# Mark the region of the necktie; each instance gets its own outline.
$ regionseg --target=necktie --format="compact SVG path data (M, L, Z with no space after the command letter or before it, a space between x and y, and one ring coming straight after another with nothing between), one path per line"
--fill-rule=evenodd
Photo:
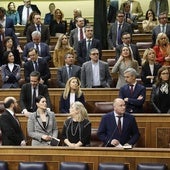
M80 29L80 40L84 39L83 38L83 31L81 27Z
M27 20L29 20L29 6L27 9Z
M91 40L88 40L87 47L87 48L86 61L90 60L89 59L89 55L91 43Z
M40 56L40 53L39 46L40 45L36 44L36 48L39 56Z
M165 25L162 25L162 32L165 33Z
M118 118L118 129L120 134L121 132L122 129L121 128L121 117L123 116L117 116Z
M122 30L121 29L122 24L119 24L117 35L117 39L118 45L122 44L121 35Z
M5 38L4 33L2 33L0 38L1 38L2 43L4 43L4 36Z
M40 31L40 25L37 25L37 31L41 32Z
M68 77L70 78L72 74L72 67L71 66L72 65L68 66Z
M36 61L34 61L34 70L37 71L38 71L38 65Z
M36 109L36 100L35 102L36 96L36 87L33 88L32 102L32 110L35 111Z
M130 93L132 96L133 92L133 85L130 85Z

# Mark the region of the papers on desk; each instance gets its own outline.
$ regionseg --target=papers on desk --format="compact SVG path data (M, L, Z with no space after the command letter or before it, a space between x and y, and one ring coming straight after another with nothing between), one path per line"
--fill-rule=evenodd
M127 144L123 145L122 146L119 142L119 145L115 146L117 148L130 149L132 149L132 145Z

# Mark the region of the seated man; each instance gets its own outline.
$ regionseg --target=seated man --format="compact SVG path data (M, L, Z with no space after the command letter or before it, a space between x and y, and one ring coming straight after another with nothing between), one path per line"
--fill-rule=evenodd
M44 60L48 63L51 59L51 57L49 47L46 43L41 42L41 33L38 31L33 31L31 35L32 37L32 41L28 43L25 45L22 57L23 61L25 61L25 62L30 60L29 55L28 57L28 52L30 48L36 48L38 52L38 57L43 59Z
M91 59L91 60L86 62L82 65L81 74L81 83L83 88L103 88L110 87L111 83L112 83L112 79L110 74L109 69L108 63L107 63L103 61L99 60L99 53L98 49L94 48L93 47L90 51L89 55Z
M65 56L65 66L62 67L58 69L57 76L57 83L60 88L65 88L65 87L67 80L71 77L76 77L80 79L81 71L81 67L76 65L74 65L75 59L75 58L72 53L67 53Z
M40 73L36 71L32 71L30 75L30 83L27 83L22 86L20 94L20 105L22 113L26 116L29 116L30 112L32 112L36 111L37 108L36 107L33 103L34 99L39 95L41 95L45 97L47 102L47 106L50 110L51 106L51 104L49 95L47 86L40 83ZM34 88L35 90L35 96L34 93Z
M124 71L124 76L127 83L127 84L121 87L119 93L119 97L123 99L126 103L126 111L130 113L138 113L143 112L143 105L145 101L146 93L146 88L142 85L137 83L136 78L137 74L136 70L132 68L129 68Z
M38 58L38 51L34 48L30 48L28 52L28 56L30 57L30 60L24 64L24 74L25 80L26 82L30 82L30 73L33 71L38 71L40 74L40 83L42 84L46 84L47 86L48 82L48 79L52 78L51 77L51 75L47 62L40 58Z
M103 142L105 147L122 147L122 145L134 145L138 140L140 136L136 121L133 115L131 115L127 112L125 111L126 109L125 103L123 99L119 98L116 98L113 103L114 110L113 111L108 113L103 116L99 126L97 136L98 134L99 139Z

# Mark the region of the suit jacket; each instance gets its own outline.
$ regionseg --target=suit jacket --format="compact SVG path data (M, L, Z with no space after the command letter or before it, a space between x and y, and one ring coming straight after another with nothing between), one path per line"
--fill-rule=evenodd
M110 49L113 49L111 48L116 47L117 43L117 31L118 23L116 20L116 22L112 24L109 30L108 35L108 44ZM133 30L132 32L132 28L131 25L125 22L123 22L122 28L122 32L121 30L122 34L123 32L127 32L131 34L132 34Z
M36 70L40 72L40 75L41 79L45 81L45 82L43 83L48 84L48 79L50 79L51 75L47 62L40 58L38 58L38 70ZM24 66L24 74L25 80L26 82L30 82L30 73L35 70L34 69L33 62L31 61L29 61L25 63Z
M48 63L51 59L51 55L50 52L49 47L46 43L40 42L40 57L42 57L42 59ZM28 53L30 48L33 48L35 44L32 42L30 42L25 45L22 57L22 59L26 62L28 58Z
M40 27L41 33L41 42L45 42L43 43L49 44L50 42L50 32L48 26L47 26L43 24L42 23ZM34 25L36 24L32 24L29 26L28 27L26 32L27 42L31 42L32 40L32 35L31 37L32 32L37 30L36 26Z
M20 18L20 24L22 24L22 14L24 6L25 5L22 5L18 6L17 10L19 14ZM34 11L40 14L41 14L41 13L37 6L35 5L33 5L31 4L32 11Z
M160 1L159 14L163 12L166 12L168 15L169 11L169 7L168 0L164 0L162 1L163 0ZM151 0L149 5L149 9L152 9L156 16L158 14L156 13L157 5L156 0Z
M159 63L156 63L154 64L153 75L151 73L150 66L149 68L149 64L147 61L146 63L142 65L141 76L142 81L144 86L147 87L153 87L151 86L155 83L157 76L158 71L161 66ZM149 81L151 80L146 78L147 76L151 76L151 75L154 76L153 82Z
M60 88L65 88L65 85L67 81L69 78L67 70L67 66L62 66L64 67L59 68L57 72L57 83ZM71 77L76 77L80 79L81 77L81 67L76 65L72 65Z
M21 89L20 98L20 104L21 110L28 109L26 110L31 111L32 103L32 97L31 84L29 83L27 83L23 85ZM49 95L47 86L42 84L39 84L38 87L38 95L41 95L45 97L47 101L47 107L50 108L51 108L51 103Z
M93 84L92 66L92 62L90 61L86 62L85 62L82 67L81 74L81 84L83 88L92 88ZM112 79L109 71L108 63L107 63L103 61L99 60L99 65L100 81L100 85L105 88L106 87L110 87L111 83L112 83Z
M46 25L50 25L50 21L51 22L53 18L53 14L49 13L46 13L44 19L44 24Z
M10 145L19 146L21 143L21 141L25 140L21 127L19 124L19 121L14 118L8 110L5 110L2 114L0 118L0 126L2 133L2 145Z
M7 64L1 66L1 71L2 79L3 83L2 88L19 88L19 84L18 81L19 81L21 77L20 76L20 66L16 64L14 64L14 67L12 71L11 72ZM6 77L8 76L9 78Z
M8 17L6 17L6 21L5 28L11 28L15 33L15 30L14 23L12 19Z
M119 93L119 97L123 99L128 98L128 102L126 102L126 111L130 113L139 113L143 112L143 105L145 101L146 95L146 89L143 85L136 83L135 87L134 88L133 93L131 96L129 85L127 84L121 87ZM140 96L142 96L144 97L140 100L136 99Z
M88 54L87 54L87 50L86 39L84 39L78 42L77 55L77 61L78 65L82 66L83 62L84 64L85 62L90 60L90 58ZM99 57L101 60L102 50L102 49L100 41L97 39L93 38L91 42L91 44L90 49L95 48L97 48L99 51ZM88 58L87 56L88 55Z
M155 45L157 36L161 31L161 29L160 25L158 25L155 27L154 28L152 31L152 47ZM170 39L170 24L167 24L166 28L166 32L165 32L168 38Z
M64 99L63 97L63 93L61 97L60 96L60 100L59 107L60 113L69 113L70 105L70 94L69 94L67 99ZM82 94L79 98L76 93L75 96L75 101L79 101L83 104L84 104L85 107L85 100L83 92Z
M137 125L136 121L133 115L131 115L128 113L124 113L123 118L123 127L121 133L119 132L116 121L115 117L114 112L112 112L105 114L102 118L98 129L98 133L97 134L99 139L103 142L104 142L104 146L113 146L111 143L112 139L116 139L121 143L119 144L123 145L127 143L131 145L134 145L137 141L139 139L140 135Z
M135 44L130 44L131 49L133 53L133 56L136 61L138 61L139 66L141 66L141 58L139 53L138 48ZM116 60L118 60L120 56L122 47L126 46L124 45L126 44L120 44L122 45L118 45L116 48Z
M47 121L45 127L43 125L42 119L40 118L40 114L37 112L32 113L29 117L28 120L27 126L28 134L32 139L32 146L39 146L50 145L50 144L49 140L48 142L41 139L42 135L49 135L56 138L58 137L57 122L56 124L55 114L52 112L47 111L46 114Z

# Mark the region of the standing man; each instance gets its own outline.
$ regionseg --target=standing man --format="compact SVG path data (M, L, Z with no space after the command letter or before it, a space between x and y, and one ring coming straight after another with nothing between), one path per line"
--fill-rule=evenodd
M123 99L125 101L126 105L126 111L130 113L139 113L143 112L143 105L145 101L146 95L146 90L145 86L142 85L138 83L137 82L136 80L137 74L136 70L132 68L129 68L124 71L125 82L126 80L127 84L121 87L119 93L119 97Z
M75 58L73 54L71 53L67 53L65 56L65 66L62 67L58 69L57 74L57 83L60 88L65 88L66 83L69 78L72 77L76 77L80 79L81 71L81 67L74 64L75 60Z
M123 11L118 11L117 14L116 20L111 26L108 33L108 41L109 49L111 49L115 50L116 46L121 44L123 43L121 39L121 35L123 32L127 32L131 34L132 34L132 29L130 24L124 21L124 19L125 15Z
M51 104L49 95L47 86L40 83L40 73L36 71L33 71L30 75L30 83L27 83L22 86L20 94L20 105L22 113L26 116L29 116L30 112L32 112L36 111L37 108L34 102L36 97L40 95L44 96L46 98L47 104L47 106L50 110L51 108ZM35 91L35 95L34 93Z
M100 41L97 39L93 38L93 27L89 25L87 26L85 26L85 34L86 38L82 40L81 39L78 43L77 54L77 64L80 66L82 66L83 63L90 60L89 53L90 49L94 48L98 49L99 53L99 58L101 59L102 52L101 51L102 49Z
M81 84L83 88L105 88L110 87L111 83L112 83L112 79L110 74L109 69L108 63L107 63L103 61L99 60L99 53L98 49L94 48L93 47L90 51L90 56L91 60L86 62L82 65L81 74Z
M26 25L28 19L30 14L32 14L30 13L34 11L36 12L40 14L41 14L41 13L37 6L32 4L31 5L31 0L23 0L24 4L25 5L22 5L18 6L17 10L19 14L20 18L20 24L22 25Z
M166 12L162 12L164 13L160 13L159 18L158 16L159 21L159 25L158 25L155 27L154 28L152 31L152 47L155 45L156 41L157 35L162 32L166 34L170 41L170 24L168 24L168 16Z
M126 110L126 106L124 100L120 98L116 98L113 103L114 110L112 112L108 113L103 116L99 126L97 136L98 134L99 139L103 142L105 147L121 147L124 145L134 145L138 140L140 136L140 135L136 121L133 115L131 115L127 112L124 110Z
M0 126L2 133L2 145L8 145L21 146L25 146L26 144L25 140L20 124L18 120L15 116L15 109L16 109L18 105L16 99L13 97L6 97L4 101L4 105L6 110L2 114L0 118Z

